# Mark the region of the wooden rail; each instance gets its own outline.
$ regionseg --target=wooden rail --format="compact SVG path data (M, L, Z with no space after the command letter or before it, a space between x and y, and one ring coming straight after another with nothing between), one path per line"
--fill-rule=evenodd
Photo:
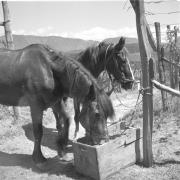
M154 80L151 80L155 87L159 89L167 92L173 95L180 97L180 91L174 89L162 84L157 81L153 79Z

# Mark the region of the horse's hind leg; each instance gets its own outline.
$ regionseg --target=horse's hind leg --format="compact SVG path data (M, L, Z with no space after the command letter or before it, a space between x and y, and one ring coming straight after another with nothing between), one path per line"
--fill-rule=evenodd
M32 121L33 126L34 140L34 147L33 154L32 156L33 160L38 167L41 167L46 160L46 159L43 155L41 151L41 141L43 133L42 120L43 116L43 112L42 108L39 108L41 107L37 105L39 104L34 103L30 106Z
M75 128L74 139L75 139L79 130L79 123L80 109L80 104L77 99L74 98L73 103L74 101L74 106L75 114L74 118L75 122Z

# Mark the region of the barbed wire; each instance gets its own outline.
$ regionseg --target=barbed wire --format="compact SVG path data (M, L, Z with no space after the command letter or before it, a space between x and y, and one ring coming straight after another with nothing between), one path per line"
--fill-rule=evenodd
M147 1L143 2L146 4L156 4L165 3L169 1L158 0L160 1L152 1L146 2Z
M123 9L127 8L126 7L128 2L127 0L124 2Z
M160 24L161 26L174 25L179 25L180 27L180 23L167 23L165 24ZM154 23L148 23L149 26L155 26Z
M147 11L146 10L145 15L150 15L148 16L153 15L165 15L176 14L180 13L180 11L174 11L168 12L164 12L160 13L162 12L158 13L154 13L149 11Z

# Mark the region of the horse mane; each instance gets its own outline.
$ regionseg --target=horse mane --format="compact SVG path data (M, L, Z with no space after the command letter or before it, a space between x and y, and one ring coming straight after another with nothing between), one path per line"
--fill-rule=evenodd
M112 46L112 45L113 44L109 43L103 41L98 44L91 46L79 53L79 57L78 55L77 60L83 64L83 65L91 67L92 70L95 69L96 66L98 62L103 63L104 61L106 50L108 47L109 46L113 47ZM108 51L110 51L110 49L113 49L111 48L110 47Z
M57 61L57 63L62 63L62 65L67 73L69 79L70 85L70 92L72 96L77 98L82 101L84 100L88 100L92 101L96 99L98 103L103 111L106 118L108 117L112 117L114 114L114 110L111 102L109 98L104 91L100 87L97 83L96 79L92 76L90 72L86 69L77 61L73 59L68 57L61 53L57 53L50 48L50 50L48 46L48 51L50 51L52 61Z
M75 94L77 98L78 96L81 98L82 98L84 93L84 95L85 99L90 100L94 100L96 99L98 103L101 107L103 111L106 118L108 117L112 117L114 113L113 107L111 102L106 94L100 87L97 83L96 79L91 75L89 71L88 71L79 63L77 61L71 60L67 61L66 59L66 65L65 65L68 72L68 75L71 80L71 88L72 94ZM83 85L86 84L86 86Z

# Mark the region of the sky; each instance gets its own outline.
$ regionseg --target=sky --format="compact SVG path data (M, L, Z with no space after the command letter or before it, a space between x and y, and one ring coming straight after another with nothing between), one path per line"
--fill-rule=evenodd
M128 37L137 37L136 29L135 14L130 4L129 0L120 0L112 1L102 0L100 1L23 1L8 1L9 8L11 20L11 27L13 31L13 34L18 34L46 36L59 36L75 38L79 38L87 40L102 40L109 37L125 36ZM160 0L164 2L158 3L149 3L151 2L160 1L158 0L145 0L145 11L148 13L152 13L156 15L145 15L154 35L154 28L152 25L156 20L162 24L162 32L165 32L167 24L175 24L180 26L180 1L176 0ZM176 12L174 11L179 11L178 13L164 14L162 13ZM4 34L3 33L3 28L1 28L0 35ZM1 19L3 16L1 11L1 13Z

